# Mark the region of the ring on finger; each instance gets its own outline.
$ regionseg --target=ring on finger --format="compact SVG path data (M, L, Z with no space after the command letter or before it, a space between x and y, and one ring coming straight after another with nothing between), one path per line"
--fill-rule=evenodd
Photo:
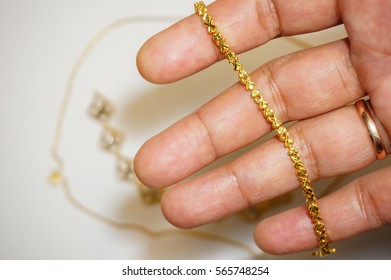
M377 159L380 160L387 158L387 153L385 149L385 146L380 135L373 118L374 113L373 110L370 110L371 107L370 100L364 100L362 99L355 102L355 106L367 130L375 151Z

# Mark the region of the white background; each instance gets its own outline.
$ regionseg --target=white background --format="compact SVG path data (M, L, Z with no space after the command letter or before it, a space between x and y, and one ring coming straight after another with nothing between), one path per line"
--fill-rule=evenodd
M168 16L180 18L193 13L193 1L160 1L154 0L132 1L85 0L81 1L36 0L30 1L12 0L0 0L0 132L0 259L243 259L250 258L247 252L234 246L180 234L151 237L130 229L111 226L86 214L69 202L59 186L51 186L48 182L49 173L55 166L50 154L56 121L66 83L72 66L89 40L102 28L119 19L137 16ZM173 18L154 22L149 21L126 25L113 31L102 40L83 66L77 78L66 120L60 150L65 161L66 173L72 191L79 201L96 212L119 221L140 223L154 230L173 228L163 219L158 206L148 207L140 202L133 187L115 179L113 158L99 149L97 142L100 131L99 125L87 116L86 110L96 88L117 104L117 113L112 123L127 134L124 152L132 156L145 140L196 108L236 81L227 63L220 63L192 77L170 85L158 86L150 84L139 77L135 64L136 51L148 37L173 23ZM339 252L330 259L367 259L391 257L391 230L389 226L349 240L335 243ZM200 229L238 240L257 250L251 237L255 225L236 216ZM275 57L301 48L281 38L241 57L242 62L250 70ZM314 45L345 36L342 27L319 34L308 35L303 38ZM265 216L302 203L301 193L297 190L286 203L276 205L265 210ZM307 253L278 257L259 252L259 258L270 259L283 258L308 259ZM390 164L388 160L376 163L371 169ZM325 189L330 181L316 183L320 190ZM358 174L353 174L341 183L346 183Z

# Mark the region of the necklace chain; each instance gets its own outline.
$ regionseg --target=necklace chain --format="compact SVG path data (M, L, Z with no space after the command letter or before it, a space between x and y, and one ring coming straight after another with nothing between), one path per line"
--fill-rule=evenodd
M93 218L113 227L130 229L141 233L152 238L162 238L169 235L179 235L193 237L217 242L241 249L246 252L254 259L260 258L259 252L254 251L250 246L243 242L217 234L200 230L188 230L184 231L170 228L163 230L154 230L147 226L132 222L124 221L120 221L100 213L81 202L73 193L67 178L64 173L65 163L59 152L61 142L64 128L64 124L70 101L79 71L89 56L95 48L109 33L118 28L126 25L140 23L170 21L177 20L177 18L165 17L131 17L118 20L102 28L87 44L75 62L68 77L63 98L60 104L60 108L55 125L54 137L51 148L51 154L56 166L49 176L49 182L53 185L57 185L62 187L65 196L71 205ZM109 107L105 106L103 111L96 112L102 119L96 118L101 121L104 128L107 128L106 120L111 112L105 110ZM147 187L143 186L141 189L141 197L145 200L143 195L147 195L147 202L151 199L150 192L144 192ZM125 168L120 160L118 168ZM93 116L95 112L89 112ZM117 156L115 149L113 153ZM136 185L139 185L137 180Z
M252 99L257 103L265 118L271 125L280 140L288 151L288 155L296 170L296 174L305 198L309 213L311 217L317 237L320 250L312 253L314 255L325 256L335 252L336 250L329 247L329 239L320 212L316 197L303 161L301 160L298 149L294 146L294 142L286 128L282 126L282 122L278 118L273 110L263 96L260 90L256 88L255 83L251 79L249 74L239 62L237 55L231 50L224 37L218 30L211 15L208 12L206 5L202 1L195 3L195 11L201 18L208 32L212 37L215 44L225 56L229 63L237 73L240 81L251 94Z
M230 238L225 237L212 233L194 230L180 231L174 229L170 229L159 231L154 231L147 227L136 223L119 221L101 214L85 205L76 198L72 192L67 179L64 174L64 169L65 163L59 153L59 149L61 142L65 118L77 76L80 69L91 53L103 38L116 28L129 24L142 23L147 21L152 22L159 22L165 20L172 20L171 18L165 17L129 17L114 22L101 29L88 43L78 58L75 62L67 80L65 91L59 112L57 117L53 141L51 149L51 154L57 166L51 173L49 179L50 183L54 185L60 185L62 188L66 197L73 206L90 216L111 226L122 228L127 228L144 233L146 235L156 238L172 234L182 234L221 242L236 247L241 248L246 251L254 258L259 258L258 254L246 244ZM294 38L288 38L293 43L302 47L309 47L309 45L302 41Z

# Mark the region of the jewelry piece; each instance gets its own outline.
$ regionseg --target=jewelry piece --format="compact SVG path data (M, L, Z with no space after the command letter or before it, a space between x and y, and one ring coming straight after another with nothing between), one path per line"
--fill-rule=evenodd
M89 112L91 116L101 121L104 121L109 119L113 113L114 113L115 109L112 103L107 98L102 95L98 93L96 93L93 100L92 101L89 108Z
M384 146L378 130L372 117L367 103L370 103L370 100L365 101L361 99L356 102L355 101L355 106L363 122L367 129L368 133L373 145L376 155L377 159L380 160L384 159L387 157L387 153Z
M244 250L254 259L259 259L259 253L243 242L210 232L195 230L180 231L176 229L154 230L148 226L128 221L122 221L102 214L86 205L77 198L73 193L68 179L64 170L65 163L59 152L64 127L64 123L68 110L70 100L73 94L73 89L80 70L84 63L98 44L111 32L116 29L125 25L139 23L170 20L174 20L174 18L160 17L131 17L118 20L109 24L101 29L87 44L75 62L69 74L60 108L57 117L51 150L51 154L56 166L50 174L49 180L52 185L57 185L61 187L65 196L71 205L85 214L108 225L119 228L125 228L137 231L155 240L168 235L185 235L218 242ZM139 191L142 197L147 189L148 196L144 199L150 199L155 200L151 190L139 182L134 174L133 163L131 159L121 156L117 158L117 172L121 179L135 183L139 187ZM89 109L89 113L95 118L102 122L107 121L115 110L113 104L107 100L103 95L98 98L94 99ZM261 213L265 210L269 202L265 202L265 208L261 205L254 205L256 212L250 209L250 213L242 213L250 220L258 219ZM299 39L290 37L284 39L302 48L306 48L313 46ZM117 156L118 149L110 149L109 147L108 151L112 152ZM113 143L113 136L109 142Z
M218 234L210 232L198 230L190 230L182 231L172 228L161 230L154 230L150 227L145 225L129 221L122 221L102 214L80 201L73 193L68 179L65 172L65 163L59 152L64 128L64 123L68 112L69 102L72 96L78 74L81 68L92 52L101 41L114 30L120 27L137 23L142 24L146 22L154 22L179 20L178 18L141 16L120 19L111 23L104 27L88 42L79 56L76 60L68 76L63 97L57 117L51 149L51 154L56 166L51 172L48 179L50 183L61 187L65 196L71 205L85 214L108 225L118 228L127 228L141 233L155 240L170 235L179 235L193 237L217 242L241 249L249 254L250 258L257 259L260 257L258 251L256 251L244 242ZM133 164L132 160L122 156L118 153L119 149L112 149L108 148L107 150L114 153L117 157L117 164L116 169L121 179L133 182L138 186L141 197L148 203L157 199L152 190L142 184L134 175ZM103 95L93 99L88 113L101 122L105 123L113 113L115 109L112 103L108 101ZM302 47L306 43L297 39L291 42ZM109 142L113 144L113 136ZM119 141L114 140L115 143L119 143ZM109 136L104 142L109 139Z
M194 4L195 11L202 19L203 23L207 29L207 31L212 37L215 44L220 50L234 70L238 72L238 77L240 81L246 88L246 90L250 92L253 99L258 105L264 116L276 132L279 140L283 142L288 151L289 157L294 164L296 170L296 174L307 203L309 213L311 217L320 250L312 253L314 255L325 256L335 252L336 250L330 248L328 235L327 235L324 223L321 217L319 208L315 195L314 190L309 179L308 174L303 162L300 158L298 149L294 146L294 142L286 128L282 126L282 122L277 117L273 110L265 100L261 92L251 80L250 76L247 71L243 69L236 54L230 50L230 46L226 42L224 36L219 32L211 15L208 14L208 10L204 2L201 1Z
M159 202L164 192L164 189L155 189L147 187L140 182L134 173L133 160L122 155L120 149L124 139L124 134L120 131L110 126L111 125L107 122L114 112L114 106L111 101L110 101L100 93L95 93L94 97L89 107L89 114L101 123L103 128L100 140L101 147L107 151L114 153L117 161L116 167L118 175L122 180L129 181L137 186L141 197L144 202L150 204Z

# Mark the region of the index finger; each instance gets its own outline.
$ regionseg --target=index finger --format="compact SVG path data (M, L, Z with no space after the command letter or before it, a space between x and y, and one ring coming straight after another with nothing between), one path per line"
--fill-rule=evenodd
M213 15L220 32L224 34L232 51L239 53L244 52L267 42L273 38L317 31L339 24L340 20L336 0L319 0L315 1L299 0L286 1L282 0L248 0L244 1L230 0L217 0L208 7L209 13ZM137 59L137 65L142 76L149 81L156 83L168 83L184 78L205 68L222 59L222 55L210 39L198 15L193 14L151 38L141 47Z

